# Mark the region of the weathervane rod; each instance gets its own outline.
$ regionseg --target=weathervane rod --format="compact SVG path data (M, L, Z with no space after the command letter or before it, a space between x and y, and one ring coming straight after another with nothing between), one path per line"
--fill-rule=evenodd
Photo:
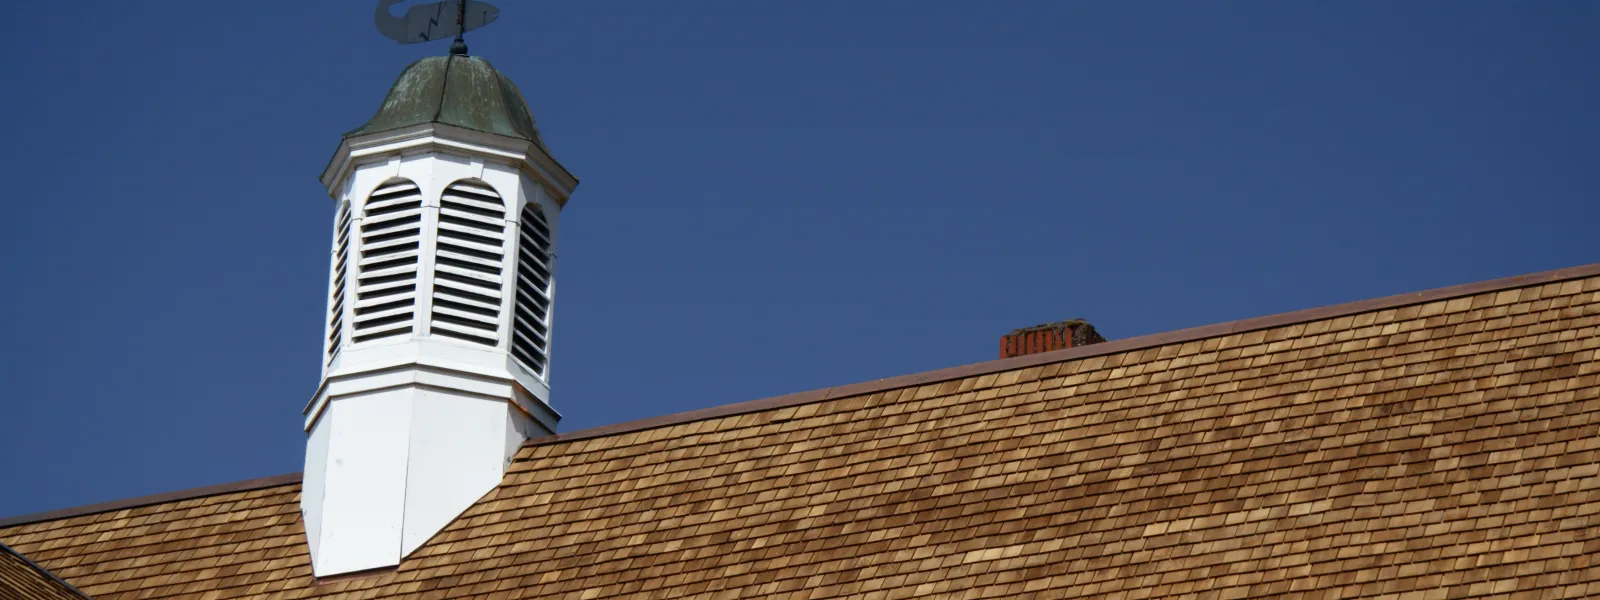
M467 55L468 49L464 40L465 24L465 18L467 5L470 0L459 0L457 20L457 35L452 44L450 51L452 55Z

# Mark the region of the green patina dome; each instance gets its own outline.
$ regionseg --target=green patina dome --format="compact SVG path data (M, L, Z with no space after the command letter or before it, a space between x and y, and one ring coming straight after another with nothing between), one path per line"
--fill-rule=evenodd
M347 137L383 132L426 123L438 123L531 141L543 149L535 122L522 96L513 83L481 57L453 55L424 58L409 65L392 87L379 111L363 126L346 134Z

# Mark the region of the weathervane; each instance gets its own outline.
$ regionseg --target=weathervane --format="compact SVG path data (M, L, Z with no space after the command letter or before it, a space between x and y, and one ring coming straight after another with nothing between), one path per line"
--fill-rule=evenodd
M402 18L390 14L390 7L405 0L379 0L375 18L377 27L382 34L403 44L427 42L454 36L450 52L454 55L467 55L467 48L463 36L465 32L485 26L498 18L500 10L486 2L471 0L452 0L411 6Z

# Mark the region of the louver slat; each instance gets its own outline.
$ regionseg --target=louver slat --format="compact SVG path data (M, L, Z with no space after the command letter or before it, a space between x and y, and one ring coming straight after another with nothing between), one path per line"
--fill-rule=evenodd
M513 313L512 354L535 374L544 377L547 360L548 344L547 340L550 297L550 233L542 212L536 204L530 203L521 211L518 227L518 255L516 275L516 301Z
M351 219L349 204L344 202L341 206L336 222L331 288L331 299L329 317L329 328L327 354L330 363L338 354L343 342L343 313L345 297L345 288Z
M459 181L448 186L441 195L434 262L433 307L429 332L433 334L489 346L497 346L503 283L505 219L505 208L502 198L483 182Z
M397 179L386 182L370 195L363 207L363 219L360 226L360 251L357 261L356 300L353 311L353 341L357 343L412 333L414 323L416 282L421 245L421 214L422 198L419 188L410 181Z

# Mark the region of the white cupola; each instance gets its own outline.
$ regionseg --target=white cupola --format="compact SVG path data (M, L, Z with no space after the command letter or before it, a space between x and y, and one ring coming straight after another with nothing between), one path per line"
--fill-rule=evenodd
M308 437L301 506L315 574L320 577L396 565L498 484L517 449L529 437L553 433L559 416L550 406L549 387L558 215L578 181L547 153L524 100L512 83L481 58L456 55L421 59L403 71L375 117L345 137L321 179L335 201L322 381L304 413Z

